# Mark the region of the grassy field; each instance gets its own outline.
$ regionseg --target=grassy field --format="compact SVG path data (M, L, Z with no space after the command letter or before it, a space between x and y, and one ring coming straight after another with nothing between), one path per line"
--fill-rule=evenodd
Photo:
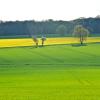
M100 100L100 44L88 44L88 46L76 47L78 46L65 45L49 46L36 48L32 47L26 47L0 48L0 100Z

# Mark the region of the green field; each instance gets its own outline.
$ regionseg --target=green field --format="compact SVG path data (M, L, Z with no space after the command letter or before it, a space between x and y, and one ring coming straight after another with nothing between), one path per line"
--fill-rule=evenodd
M31 47L25 47L5 48L0 48L0 100L100 100L100 44L88 44L88 46L82 46L80 47L68 45L61 45L41 47L37 48Z

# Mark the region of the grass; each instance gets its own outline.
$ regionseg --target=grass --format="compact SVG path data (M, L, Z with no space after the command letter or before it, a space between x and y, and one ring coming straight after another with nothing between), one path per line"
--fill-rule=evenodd
M37 48L31 47L1 48L0 51L0 100L100 100L100 44L88 44L88 46L77 47L69 45L61 45L41 47Z

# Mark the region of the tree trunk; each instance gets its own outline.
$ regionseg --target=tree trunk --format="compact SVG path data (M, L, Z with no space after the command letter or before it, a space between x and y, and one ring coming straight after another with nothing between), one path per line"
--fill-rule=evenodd
M38 42L36 42L36 49L38 46Z
M83 37L80 37L80 44L83 45Z
M44 41L42 41L42 46L44 46Z
M83 41L81 41L81 45L83 45Z

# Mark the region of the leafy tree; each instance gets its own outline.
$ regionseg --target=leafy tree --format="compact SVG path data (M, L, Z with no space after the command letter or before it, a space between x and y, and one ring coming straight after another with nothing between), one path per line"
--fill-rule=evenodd
M56 30L57 35L58 34L62 34L60 35L63 36L66 34L66 29L65 25L59 25Z
M74 29L73 36L78 38L80 42L81 45L83 45L83 42L86 41L87 38L89 33L88 29L85 28L81 25L76 25Z

